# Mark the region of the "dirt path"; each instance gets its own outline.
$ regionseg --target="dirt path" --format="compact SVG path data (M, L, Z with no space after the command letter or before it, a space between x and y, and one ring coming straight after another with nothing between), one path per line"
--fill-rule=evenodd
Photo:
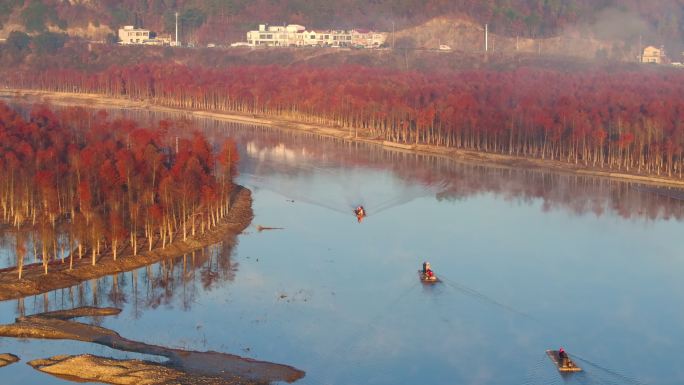
M129 377L130 381L119 382L105 381L111 383L134 384L139 370L145 370L159 377L147 384L184 383L238 384L263 384L278 381L293 382L303 377L305 373L291 366L256 360L235 355L210 351L206 352L191 351L164 347L127 339L112 330L97 326L73 321L72 318L88 316L104 316L118 314L121 309L109 308L84 307L69 310L44 313L18 318L14 324L0 325L0 337L83 341L97 344L123 351L167 357L168 361L162 364L137 360L111 360L106 358L89 356L58 356L50 359L33 361L31 365L47 372L87 380L101 381L101 377ZM194 381L179 381L180 377L194 378ZM83 370L83 364L95 364Z
M256 115L224 112L215 112L166 107L152 104L146 101L138 101L92 94L83 94L45 91L5 89L0 91L0 97L23 99L36 99L58 105L83 105L96 108L101 107L152 110L162 112L183 113L199 117L208 117L213 119L274 127L311 133L322 136L372 144L399 151L415 152L436 155L471 163L488 164L509 168L545 169L559 172L626 180L651 185L684 187L684 180L659 176L653 176L575 165L570 163L532 158L528 158L427 145L410 145L391 142L373 138L353 135L354 129L329 127L305 123L274 117L265 117Z
M232 204L226 220L217 227L210 231L194 238L188 238L185 242L181 239L175 241L164 248L157 248L150 251L140 252L137 256L121 254L115 261L110 253L101 255L96 265L92 266L90 257L86 256L81 259L74 258L74 266L70 271L68 260L51 262L46 276L41 264L25 265L22 279L18 280L18 272L16 268L3 269L0 273L0 301L25 297L76 285L84 281L118 273L130 271L165 259L182 255L219 242L236 242L236 236L249 226L253 217L251 191L241 186L236 186L232 198Z

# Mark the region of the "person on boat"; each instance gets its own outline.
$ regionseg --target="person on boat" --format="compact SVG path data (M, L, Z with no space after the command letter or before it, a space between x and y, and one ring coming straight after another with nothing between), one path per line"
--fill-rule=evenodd
M366 216L364 207L361 205L354 210L354 211L357 217L357 221L360 223L362 222L365 216Z
M569 366L569 359L567 354L563 348L561 347L560 346L558 353L559 359L559 363L561 367L565 367L564 368Z
M424 281L425 280L431 280L435 279L435 276L433 271L432 270L429 262L424 262L423 264L423 268L422 272Z

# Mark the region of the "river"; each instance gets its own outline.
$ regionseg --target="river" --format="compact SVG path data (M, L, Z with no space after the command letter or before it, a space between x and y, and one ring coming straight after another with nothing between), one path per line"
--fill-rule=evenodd
M684 206L675 193L618 181L534 170L520 170L465 163L263 127L252 127L206 119L190 119L217 140L229 134L237 139L241 153L239 182L253 190L255 219L234 249L220 245L153 266L34 297L0 303L0 322L11 323L17 315L88 305L122 307L120 316L86 320L117 331L124 337L154 344L198 350L213 350L295 366L308 374L298 384L657 384L684 384L684 369L677 355L684 340L684 247L682 243ZM4 384L64 384L69 382L37 372L23 363L57 354L91 353L111 357L142 357L84 343L0 338L0 351L20 355L22 362L0 369ZM561 377L544 352L563 346L585 371ZM419 283L417 269L428 259L442 282L428 286ZM168 116L140 111L119 112L144 123ZM357 204L364 204L369 216L359 224L352 211ZM11 261L11 247L5 245L0 260ZM258 231L258 225L283 229Z

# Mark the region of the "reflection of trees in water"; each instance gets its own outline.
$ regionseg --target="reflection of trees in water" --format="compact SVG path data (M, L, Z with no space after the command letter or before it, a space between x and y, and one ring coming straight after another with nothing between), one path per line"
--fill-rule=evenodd
M624 218L667 219L673 218L680 221L684 216L683 195L679 189L657 188L643 188L643 184L612 179L579 175L548 170L526 169L455 161L445 157L385 149L376 145L349 142L338 138L326 138L313 134L261 126L253 126L204 118L196 118L197 126L201 127L206 135L217 143L229 134L240 144L241 156L241 172L249 172L264 176L279 173L289 175L315 172L327 167L336 168L364 167L380 170L391 170L393 174L409 184L416 184L437 189L436 198L442 200L461 200L488 193L513 201L531 203L535 200L542 200L542 210L565 210L577 215L593 214L599 216L607 212L612 212ZM297 154L298 158L285 163L284 158L258 159L245 153L246 143L251 143L262 149L279 149L274 153L283 152L283 148L291 154ZM132 114L143 114L135 119L142 119L144 112L139 111ZM163 114L153 113L158 118L162 118Z
M445 189L437 195L437 199L457 200L484 193L491 193L509 200L530 203L534 200L541 200L543 211L565 210L577 215L593 214L599 217L608 211L624 218L663 219L683 219L684 208L680 200L639 190L639 184L630 183L603 178L589 177L533 170L520 170L502 169L471 166L459 171L459 178L447 185Z
M262 167L258 164L263 161L243 155L243 171L269 174L282 173L294 174L315 172L322 167L363 167L390 171L409 185L415 184L427 187L436 192L436 198L442 200L462 200L484 194L492 194L510 201L517 201L530 204L534 201L541 200L543 210L565 210L577 215L593 214L599 216L609 211L625 218L666 219L674 218L680 221L684 216L684 195L679 188L648 188L639 183L546 170L517 168L457 161L444 157L383 149L379 146L360 143L349 143L335 138L323 138L263 127L230 131L242 144L247 142L254 143L261 148L285 147L295 154L306 154L307 158L301 158L297 167L282 163L277 168L271 161L268 167Z
M17 300L17 315L22 315L87 306L111 306L119 308L128 303L135 318L140 317L145 310L158 308L160 306L172 307L177 306L186 311L191 309L201 291L209 291L225 282L234 280L238 265L231 258L233 247L232 242L224 242L129 272L115 274L84 282L75 286Z

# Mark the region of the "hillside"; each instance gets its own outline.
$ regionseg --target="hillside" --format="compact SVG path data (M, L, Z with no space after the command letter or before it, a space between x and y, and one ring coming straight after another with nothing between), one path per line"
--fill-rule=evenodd
M245 31L260 23L297 23L316 28L340 28L359 27L390 31L393 26L398 30L414 27L435 18L446 16L469 20L476 25L488 23L493 33L510 38L521 37L557 37L572 33L598 39L632 41L641 34L646 43L670 45L679 49L684 37L684 0L663 0L655 2L645 2L637 0L375 0L320 0L316 1L290 0L275 1L269 0L183 0L123 1L105 0L100 1L84 0L5 0L0 3L0 37L5 38L13 29L32 33L46 30L61 31L91 39L103 40L123 24L137 24L161 33L170 33L174 25L174 13L179 11L182 36L188 41L202 42L229 42L243 39Z
M590 71L607 67L638 68L657 71L660 67L644 66L635 67L634 63L625 62L621 63L611 60L588 60L580 55L572 57L568 53L555 55L545 51L543 56L536 52L516 51L503 51L495 44L494 51L484 56L481 50L455 49L451 51L439 51L432 49L401 50L398 40L396 50L364 50L329 48L310 49L294 48L268 49L233 48L228 49L212 48L201 48L197 49L147 46L121 46L106 44L94 44L75 39L67 41L59 41L60 34L45 33L31 37L15 32L7 44L0 44L0 67L15 71L52 69L102 71L114 66L128 66L140 63L162 63L171 62L179 64L212 68L227 68L244 65L276 65L288 67L303 65L314 67L333 67L343 65L353 65L425 72L480 69L507 70L523 67L544 68L568 71ZM421 38L420 42L430 42Z
M584 34L577 31L568 31L556 36L534 38L521 36L510 36L491 32L488 36L488 50L492 53L515 54L528 54L548 56L568 56L586 59L602 58L623 61L633 61L638 54L638 40L600 38L593 34ZM466 18L460 17L437 17L426 22L397 32L395 38L399 43L397 47L407 46L425 50L435 50L441 45L447 45L457 52L464 53L473 53L482 52L484 48L484 26Z

